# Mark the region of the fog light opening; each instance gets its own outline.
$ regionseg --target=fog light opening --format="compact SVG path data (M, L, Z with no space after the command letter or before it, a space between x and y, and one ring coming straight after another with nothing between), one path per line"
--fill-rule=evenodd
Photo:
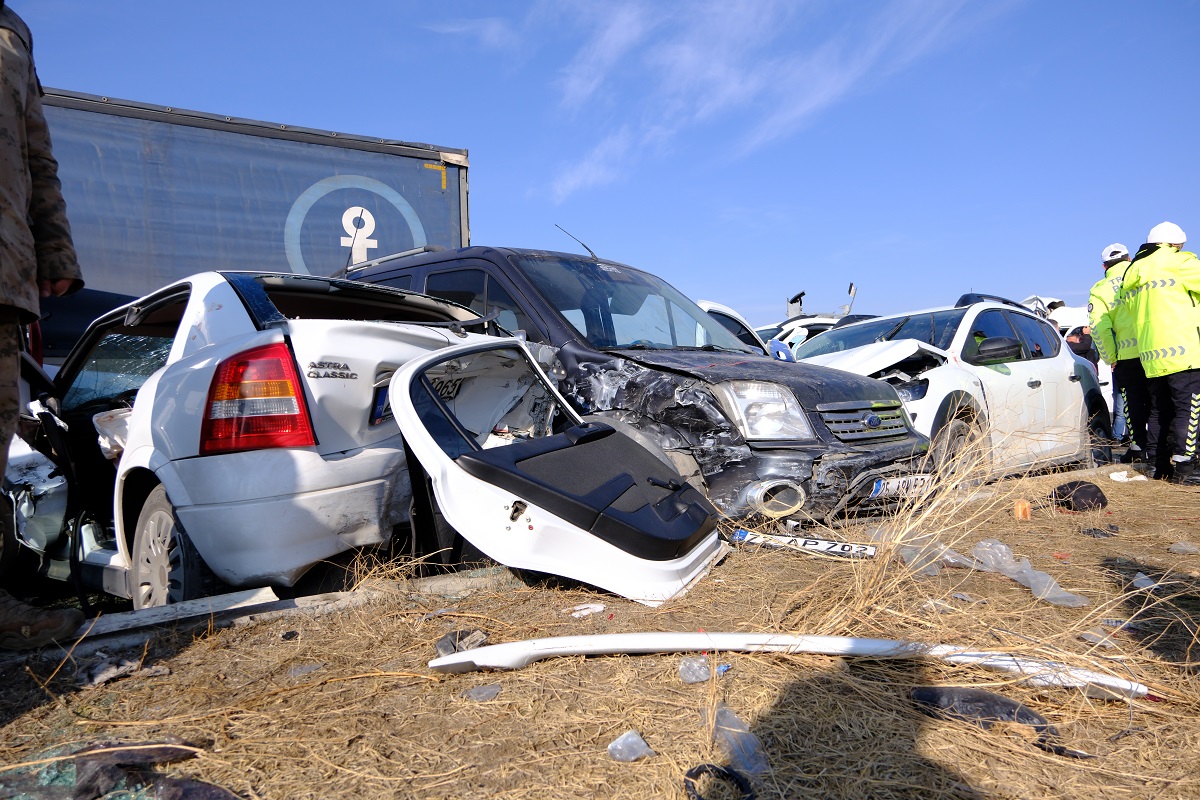
M770 481L754 485L748 496L748 502L753 511L770 518L786 517L800 510L807 498L802 486L791 481Z

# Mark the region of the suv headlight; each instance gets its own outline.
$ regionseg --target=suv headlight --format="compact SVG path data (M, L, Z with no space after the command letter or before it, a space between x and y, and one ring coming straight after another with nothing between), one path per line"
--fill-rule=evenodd
M805 413L790 390L784 386L768 382L756 381L730 381L714 386L726 411L738 426L744 438L748 440L790 440L815 438Z

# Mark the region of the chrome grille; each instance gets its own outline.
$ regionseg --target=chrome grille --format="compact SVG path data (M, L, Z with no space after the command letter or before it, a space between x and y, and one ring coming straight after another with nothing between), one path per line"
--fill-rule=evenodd
M885 406L854 403L837 403L818 406L818 410L824 423L839 440L846 442L877 439L908 434L908 426L900 403Z

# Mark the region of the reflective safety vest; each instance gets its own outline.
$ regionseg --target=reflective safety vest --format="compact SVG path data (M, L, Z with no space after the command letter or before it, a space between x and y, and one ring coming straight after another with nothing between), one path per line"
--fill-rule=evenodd
M1120 261L1107 269L1104 277L1091 287L1088 309L1092 337L1102 360L1111 365L1120 360L1135 359L1139 357L1134 321L1129 308L1120 302L1120 293L1125 273L1130 265L1130 261Z
M1156 378L1190 369L1200 369L1200 259L1193 253L1162 245L1150 253L1132 262L1122 282L1121 303L1128 305L1135 327L1139 357L1148 378Z

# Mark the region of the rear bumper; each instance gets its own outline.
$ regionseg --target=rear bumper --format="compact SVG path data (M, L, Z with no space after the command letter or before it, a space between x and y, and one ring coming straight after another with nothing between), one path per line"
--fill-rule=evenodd
M403 448L378 446L325 457L309 451L278 451L263 461L261 452L227 455L217 471L207 458L173 462L159 471L181 524L204 561L220 580L234 586L291 585L314 564L348 549L387 541L393 525L406 519L411 490Z

